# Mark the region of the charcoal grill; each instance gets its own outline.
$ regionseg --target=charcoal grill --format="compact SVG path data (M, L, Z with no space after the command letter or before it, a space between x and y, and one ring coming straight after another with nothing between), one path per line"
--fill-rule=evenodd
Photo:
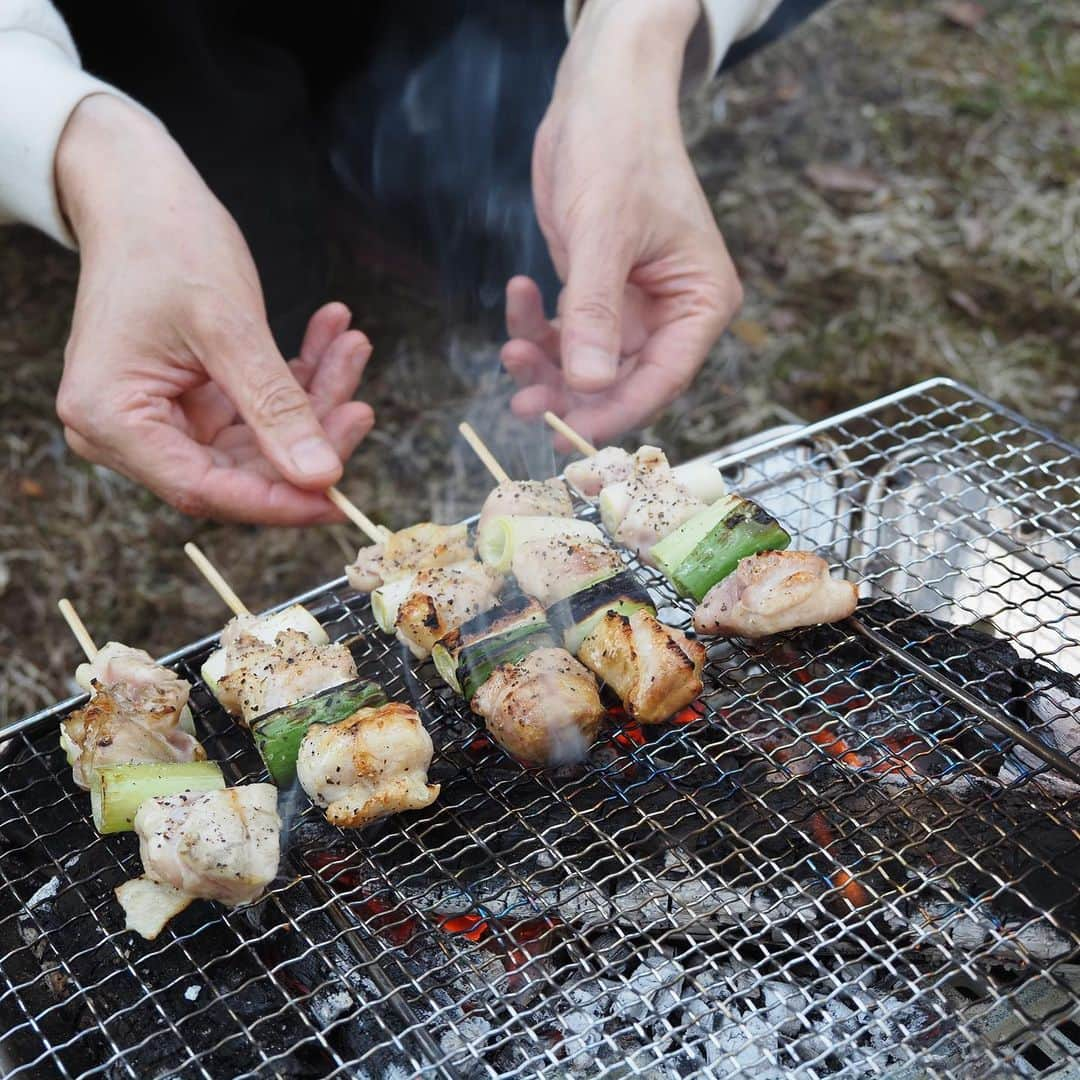
M1080 1075L1080 841L1075 784L848 626L801 631L765 642L711 644L701 707L644 732L616 714L584 765L552 772L525 769L503 754L441 686L430 665L417 666L375 629L366 603L337 580L303 597L337 639L351 639L361 672L420 709L437 747L433 773L443 792L434 807L352 834L330 829L301 795L287 800L288 844L276 885L257 904L231 912L196 903L151 944L126 933L111 890L140 869L132 837L97 837L57 745L57 723L77 702L63 702L8 728L0 755L0 1047L11 1076L117 1077L336 1076L960 1077ZM1080 647L1079 451L984 397L949 380L934 380L812 426L787 427L712 455L734 487L768 505L804 546L817 548L863 587L860 621L1063 754L1074 750ZM192 700L201 737L235 782L264 776L251 743L196 682L210 638L167 658L196 688ZM644 570L666 617L687 626L691 608Z

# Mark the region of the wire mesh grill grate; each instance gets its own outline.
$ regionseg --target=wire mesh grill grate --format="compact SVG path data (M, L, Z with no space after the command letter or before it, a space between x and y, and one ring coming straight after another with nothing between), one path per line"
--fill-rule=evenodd
M0 1065L22 1076L505 1076L808 1077L1058 1075L1080 1067L1080 919L1076 788L842 626L710 647L702 707L644 732L616 714L584 765L548 773L524 769L503 754L425 665L417 667L374 629L366 602L335 582L306 599L336 640L352 640L360 671L419 708L438 748L432 776L443 788L436 806L351 835L329 828L301 794L288 805L289 843L276 886L256 905L233 911L196 903L151 944L125 933L112 889L140 869L132 837L97 837L55 742L67 702L15 726L0 749ZM1074 749L1080 648L1080 468L1075 450L965 388L940 379L826 422L715 455L733 487L764 502L804 547L815 547L864 587L864 618L974 694L1003 708L1067 752ZM196 681L206 642L177 654L174 665L196 685L192 705L207 749L236 781L263 776L253 746ZM642 569L667 618L686 624L692 609Z

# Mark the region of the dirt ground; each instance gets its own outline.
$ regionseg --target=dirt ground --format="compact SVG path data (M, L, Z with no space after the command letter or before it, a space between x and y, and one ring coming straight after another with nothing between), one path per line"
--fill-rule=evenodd
M649 432L679 459L774 423L782 409L815 419L940 372L956 376L1073 439L1080 438L1076 361L1080 332L1080 164L1076 106L1080 103L1080 20L1066 1L971 3L840 1L804 28L743 67L687 109L687 135L748 293L745 309L683 401ZM0 724L66 694L78 654L54 607L59 596L71 596L98 639L117 638L160 654L217 628L226 615L179 551L186 539L199 541L255 609L338 575L356 540L347 526L298 532L263 530L188 520L120 477L82 463L67 451L53 408L77 271L75 258L23 229L0 232L0 439ZM497 373L497 340L478 330L449 325L438 309L391 278L354 283L353 309L378 350L364 394L376 409L379 426L349 466L345 488L368 512L395 527L430 514L447 521L477 509L486 478L457 442L455 424L466 414L506 449L511 466L542 473L554 465L543 431L522 429L505 412L508 387Z

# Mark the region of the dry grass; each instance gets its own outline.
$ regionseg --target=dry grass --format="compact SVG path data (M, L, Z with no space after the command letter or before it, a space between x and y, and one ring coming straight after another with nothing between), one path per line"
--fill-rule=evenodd
M688 122L702 174L747 287L748 301L736 333L727 336L680 409L659 420L653 433L683 456L775 421L778 405L812 419L940 372L956 376L1074 438L1080 436L1075 365L1080 327L1080 195L1075 107L1080 99L1080 60L1075 9L1061 0L1036 4L989 0L987 18L973 31L949 25L935 4L847 1L744 68L725 84L723 124L719 97L688 108ZM354 539L345 526L297 533L191 522L123 480L77 461L66 450L52 408L75 281L75 261L32 234L0 233L0 353L8 375L0 389L4 513L0 526L0 722L44 705L65 692L77 653L54 609L57 596L72 596L94 633L163 652L219 626L224 613L179 553L182 541L195 537L229 574L251 606L267 605L338 573ZM520 430L506 414L494 343L479 333L447 335L439 311L382 279L349 296L378 349L366 392L380 424L351 465L347 489L361 504L395 526L430 510L446 521L476 509L486 480L466 454L454 453L456 421L467 413L500 443L512 467L543 473L553 465L543 432ZM860 168L861 194L814 186L805 173L815 163Z

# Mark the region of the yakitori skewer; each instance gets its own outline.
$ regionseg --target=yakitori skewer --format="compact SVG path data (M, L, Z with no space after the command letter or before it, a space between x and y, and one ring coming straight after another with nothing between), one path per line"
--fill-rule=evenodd
M855 584L831 578L827 561L812 552L786 550L791 536L760 506L735 494L707 491L707 474L698 475L693 465L672 469L658 448L642 447L632 456L613 449L601 452L611 456L604 469L590 465L574 474L574 465L566 470L571 482L582 481L599 500L602 520L614 539L660 569L679 592L698 601L694 625L700 633L759 637L798 627L838 621L851 615L858 601ZM565 422L549 414L544 417L551 427L565 436L571 430ZM627 480L613 480L621 469L629 473ZM599 492L594 489L600 480L605 484Z
M220 768L205 760L206 753L194 735L193 721L187 703L190 684L154 662L146 652L111 641L99 650L71 602L64 598L57 605L89 661L79 667L76 679L92 696L87 706L70 714L60 725L60 745L67 755L76 784L90 791L93 821L101 834L131 830L139 804L148 798L186 791L207 791L225 786Z
M380 685L360 678L348 646L330 641L322 625L300 604L266 616L253 616L213 565L194 544L186 544L185 551L236 616L221 632L222 645L202 667L202 677L224 708L250 727L257 747L275 783L285 787L297 780L333 824L354 828L399 811L425 807L436 799L440 787L426 783L434 745L412 708L388 701Z
M470 445L478 457L496 481L501 484L510 483L512 479L468 422L461 422L459 426L459 431Z
M554 430L565 438L581 453L585 456L595 456L599 449L571 427L560 417L550 411L545 411L543 417L546 423Z
M643 723L659 723L693 702L702 690L703 647L683 633L661 623L647 590L607 542L594 524L574 518L572 504L562 481L546 481L538 492L536 482L501 480L485 502L478 529L478 550L483 561L502 572L512 572L523 592L537 600L567 650L616 692L628 714ZM494 456L475 434L472 444L496 479L506 471L493 469ZM549 492L553 483L562 489L562 497L556 501Z

